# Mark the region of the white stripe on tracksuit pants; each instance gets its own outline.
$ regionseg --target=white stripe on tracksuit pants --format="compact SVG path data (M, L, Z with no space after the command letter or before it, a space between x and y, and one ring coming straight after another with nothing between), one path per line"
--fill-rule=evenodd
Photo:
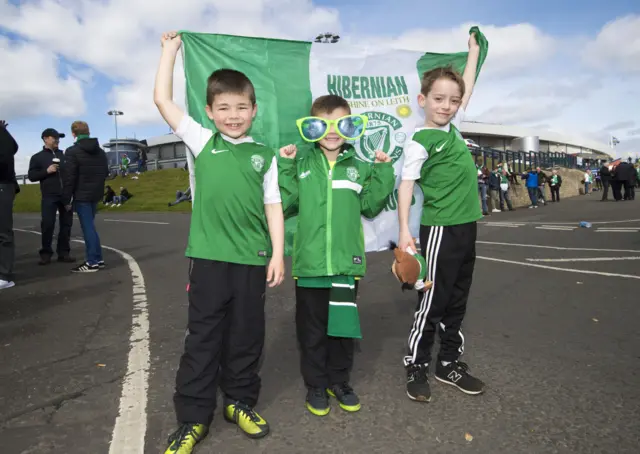
M475 247L478 225L475 222L452 226L420 226L421 251L428 263L427 279L433 282L432 288L425 292L418 292L419 300L408 342L408 352L404 359L405 366L416 364L422 365L431 363L431 351L434 343L436 331L439 327L440 344L439 361L455 362L464 351L464 337L461 330L472 280L476 254Z

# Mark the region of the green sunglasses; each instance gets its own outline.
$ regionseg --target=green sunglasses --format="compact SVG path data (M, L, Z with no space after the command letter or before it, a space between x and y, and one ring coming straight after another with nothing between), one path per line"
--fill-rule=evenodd
M341 137L346 140L354 140L360 138L365 132L368 121L367 115L349 115L333 120L329 120L322 118L312 116L299 119L295 122L303 139L308 142L316 142L326 137L331 129L331 125L335 126L335 132Z

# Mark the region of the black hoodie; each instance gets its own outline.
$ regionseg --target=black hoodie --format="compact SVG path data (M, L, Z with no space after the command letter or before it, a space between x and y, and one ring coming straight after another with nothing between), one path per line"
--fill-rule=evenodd
M104 193L105 181L109 173L108 162L106 154L100 147L97 139L93 138L78 139L76 143L65 151L65 164L63 198L64 204L69 204L71 200L79 202L91 202L96 203L101 201Z
M18 145L6 128L0 124L0 184L13 183L15 182L15 169L14 156L18 150Z

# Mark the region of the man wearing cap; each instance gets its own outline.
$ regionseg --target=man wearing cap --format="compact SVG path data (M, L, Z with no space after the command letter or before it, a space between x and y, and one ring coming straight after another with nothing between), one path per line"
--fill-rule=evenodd
M29 168L28 177L32 182L39 182L42 196L41 205L41 221L42 247L39 252L41 265L49 264L53 255L52 242L55 229L56 215L59 214L59 233L57 243L57 259L61 262L71 263L76 260L70 256L70 238L73 219L73 213L67 210L62 199L63 190L64 156L63 152L58 149L59 139L66 136L52 128L44 129L41 137L44 143L43 149L31 157Z

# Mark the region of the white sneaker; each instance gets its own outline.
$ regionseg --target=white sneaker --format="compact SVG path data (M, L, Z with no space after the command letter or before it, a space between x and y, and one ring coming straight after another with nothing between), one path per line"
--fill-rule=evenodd
M495 213L502 212L502 211L496 208L495 208L491 211Z
M7 289L15 286L15 283L12 281L8 281L0 279L0 290L5 289Z

